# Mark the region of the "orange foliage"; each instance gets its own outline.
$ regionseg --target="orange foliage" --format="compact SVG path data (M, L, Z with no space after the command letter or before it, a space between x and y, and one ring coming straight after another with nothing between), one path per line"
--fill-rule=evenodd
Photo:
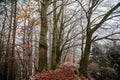
M50 71L43 73L36 73L35 75L31 76L30 75L30 80L79 80L77 76L74 72L75 71L73 71L69 68L64 68L66 69L62 68L64 69L58 69L54 71Z

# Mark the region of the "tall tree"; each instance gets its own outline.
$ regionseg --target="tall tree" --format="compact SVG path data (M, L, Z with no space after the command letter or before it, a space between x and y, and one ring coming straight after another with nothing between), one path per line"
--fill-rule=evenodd
M11 58L12 58L11 63L11 73L9 74L11 74L10 78L12 78L9 80L15 80L15 46L16 42L15 44L16 36L16 30L17 26L16 17L17 13L16 15L17 11L17 1L12 0L12 2L14 10L13 15L14 13L13 18L14 18L13 21L13 31L12 36L13 34L12 39L12 45Z
M47 36L48 26L47 15L47 11L49 4L50 0L43 0L41 3L41 9L40 13L41 25L40 40L39 45L39 64L38 71L40 71L40 72L48 70L47 57L47 47L48 49L47 42Z
M9 28L8 35L6 48L5 61L5 75L8 76L3 79L7 80L9 79L10 80L15 80L15 46L16 32L16 26L17 28L16 21L16 17L17 5L17 1L11 0L11 10L10 14L12 15L10 15ZM12 43L12 45L9 44ZM12 38L11 36L12 34Z
M53 5L53 32L52 47L52 69L54 69L58 66L59 66L61 62L62 54L63 53L65 48L67 44L69 44L70 41L74 39L73 38L77 37L77 34L71 35L71 33L74 29L76 26L76 22L78 22L74 20L74 18L78 12L79 11L74 11L71 15L73 16L68 17L69 13L67 15L67 12L65 10L69 9L66 7L70 5L68 4L73 4L73 2L68 0L61 0L61 2L58 6L57 3L57 2L58 1L54 0Z
M56 67L60 64L61 54L62 54L60 50L60 49L61 44L60 46L61 42L60 44L61 37L60 39L61 34L60 36L61 33L59 31L58 23L61 17L64 17L60 15L63 14L64 10L63 0L61 2L60 10L58 12L57 6L58 8L57 2L58 1L54 0L53 5L53 10L54 8L53 15L53 33L52 46L52 60L51 64L52 62L51 69L56 69Z
M7 79L6 78L5 76L7 72L5 72L5 63L3 63L3 60L5 60L5 56L4 58L5 52L4 54L5 49L5 45L6 41L5 43L6 35L5 36L6 31L6 27L7 17L7 13L5 12L6 13L0 14L1 16L2 14L2 18L4 18L0 20L1 24L0 27L1 25L0 34L0 71L1 69L0 76L1 80ZM3 12L6 11L2 8L4 7L0 8L4 10ZM0 3L1 3L1 2L0 1Z
M6 61L5 68L5 75L7 75L7 77L5 77L5 80L8 80L10 78L12 80L10 77L11 77L12 73L10 73L11 71L11 67L12 69L11 64L12 61L7 59L9 58L7 57L11 57L11 51L10 53L11 49L10 51L11 47L10 49L11 36L12 28L13 16L14 12L14 8L13 4L15 3L11 2L11 13L10 20L9 25L10 23L9 28L9 30L8 35L6 48L5 61Z
M57 23L58 21L56 17L57 17L56 9L53 13L53 33L52 46L52 58L51 65L52 63L51 68L51 69L55 69L57 65L55 64L57 64L56 62L56 58L57 54L56 56L57 52L57 36L58 38L57 34L58 30L57 27L58 29ZM54 0L53 4L54 10L56 7L56 2L58 1Z
M117 8L118 9L120 6L120 2L113 7L109 10L103 15L100 16L102 16L100 20L99 18L100 21L97 21L99 22L93 25L92 17L94 13L94 12L98 7L104 0L91 0L87 3L90 3L88 4L88 8L84 7L82 3L78 0L77 1L83 10L85 14L87 22L86 27L86 33L85 46L83 54L81 57L80 65L79 72L84 75L86 76L87 74L87 68L89 60L90 51L91 45L95 37L93 37L93 35L106 21L114 17L113 15L111 18L111 14L113 14ZM98 18L97 16L95 19Z

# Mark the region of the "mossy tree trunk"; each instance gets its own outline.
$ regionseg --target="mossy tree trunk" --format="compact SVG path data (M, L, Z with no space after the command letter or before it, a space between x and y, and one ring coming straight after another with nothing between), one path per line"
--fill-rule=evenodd
M60 48L61 44L60 46L61 40L61 35L62 37L60 30L59 32L58 23L59 20L62 16L61 15L63 11L63 6L62 4L58 13L57 8L57 4L56 6L57 1L55 0L54 0L53 5L54 10L53 15L53 33L52 46L52 58L51 65L51 69L54 69L52 70L56 69L56 68L60 63L62 51L61 53ZM63 5L63 0L62 3Z
M43 71L47 71L48 70L47 57L47 46L48 48L47 43L47 36L48 26L47 22L48 24L47 17L47 12L49 0L43 0L43 3L41 5L41 10L40 14L41 18L41 29L40 36L39 49L39 60L38 71L43 72Z
M57 22L57 16L56 9L53 13L53 33L52 46L52 58L51 65L51 69L56 69L57 65L56 60L56 55L57 57L56 53L57 55L57 49L56 51L57 47L57 30L58 32L57 27L58 29ZM54 10L56 7L56 0L54 0L53 4Z

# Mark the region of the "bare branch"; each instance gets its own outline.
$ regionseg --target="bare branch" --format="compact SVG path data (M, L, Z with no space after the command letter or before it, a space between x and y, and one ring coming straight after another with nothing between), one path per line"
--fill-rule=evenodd
M103 37L96 39L95 39L97 36L92 40L95 41L96 41L104 39L115 40L120 40L120 39L116 38L117 39L113 38L108 38L110 37L117 34L120 34L120 32L115 32L117 33L113 33Z
M101 28L101 26L112 13L119 7L120 7L120 1L117 5L116 3L116 6L115 6L108 11L99 23L93 28L92 29L92 33L94 33L100 26Z

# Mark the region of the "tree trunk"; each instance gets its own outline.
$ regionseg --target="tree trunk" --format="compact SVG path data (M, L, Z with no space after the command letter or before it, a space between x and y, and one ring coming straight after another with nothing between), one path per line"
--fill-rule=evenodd
M12 56L11 55L11 47L10 49L11 45L10 46L11 39L11 35L12 29L13 15L13 9L14 11L13 7L14 9L13 3L11 3L11 11L10 15L11 13L10 17L9 28L7 41L6 48L5 61L5 68L4 73L6 76L5 75L4 80L8 80L9 79L11 75L10 75L9 71L11 67L10 60L8 60L8 57Z
M47 11L48 5L48 1L45 0L45 2L44 0L42 5L41 3L41 29L40 36L39 49L40 50L39 53L39 64L38 71L43 72L43 71L47 71L48 70L47 57L47 34L48 26L47 22L48 24L47 19Z
M9 80L15 80L15 46L16 32L16 26L17 28L16 23L16 15L17 5L17 1L13 1L14 5L13 3L14 9L14 17L13 30L13 35L12 33L13 36L12 47L11 60L12 58L11 63L11 78L10 76L11 79Z
M89 59L90 50L91 46L91 41L92 35L88 32L87 31L87 35L85 48L84 53L81 57L80 66L79 70L80 74L85 75L83 76L87 76L87 70Z
M57 23L58 19L57 21L57 16L56 9L53 13L53 33L52 46L52 58L51 65L51 69L54 69L52 70L56 69L57 65L56 61L57 57L56 59L57 55L57 38L58 40L57 36L58 37L57 33L58 29ZM54 0L53 6L55 10L56 7L56 1Z

